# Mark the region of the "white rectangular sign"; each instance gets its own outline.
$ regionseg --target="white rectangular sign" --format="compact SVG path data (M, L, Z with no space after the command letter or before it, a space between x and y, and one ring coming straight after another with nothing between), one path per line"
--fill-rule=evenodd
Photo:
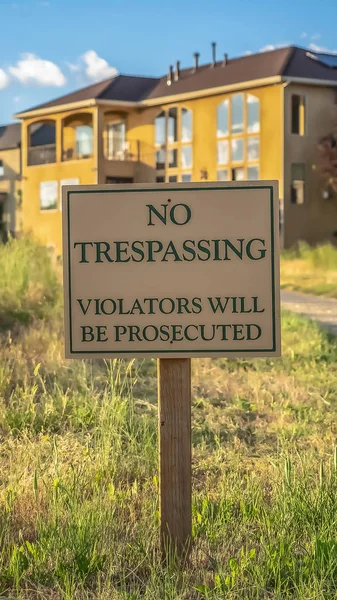
M63 230L66 358L154 357L192 357L209 356L244 357L280 355L280 301L279 292L278 187L275 181L253 182L108 186L63 186Z

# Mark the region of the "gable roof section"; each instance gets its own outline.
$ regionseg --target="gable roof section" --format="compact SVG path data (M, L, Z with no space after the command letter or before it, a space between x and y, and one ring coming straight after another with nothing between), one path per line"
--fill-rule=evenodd
M19 148L21 141L21 123L14 123L8 125L0 126L0 150L5 150Z
M320 82L331 82L332 85L337 84L337 69L319 60L319 54L294 46L289 46L273 50L231 59L225 64L219 61L215 65L211 64L201 65L197 70L190 68L181 70L178 81L172 81L172 85L167 85L167 75L160 78L144 77L121 75L91 85L46 103L42 104L20 114L23 115L35 111L54 108L68 104L103 100L129 103L155 103L156 99L169 98L178 95L199 92L229 86L235 86L246 82L261 81L276 77L283 78L305 79Z
M337 82L337 69L327 65L320 61L320 56L327 56L326 54L309 51L299 48L294 48L294 51L287 65L282 74L284 77L288 77L320 80L325 81Z

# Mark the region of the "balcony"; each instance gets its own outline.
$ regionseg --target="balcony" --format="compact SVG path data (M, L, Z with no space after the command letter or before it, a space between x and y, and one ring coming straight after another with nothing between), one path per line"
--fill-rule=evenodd
M112 161L140 161L140 142L137 140L125 141L121 142L118 139L118 143L112 143L108 145L105 156L107 160Z
M28 148L28 166L33 166L37 165L55 163L56 161L56 144L49 144L42 146L34 146Z
M77 143L74 146L67 148L62 151L62 161L66 161L79 160L90 158L93 156L92 149L92 144L87 148L83 148L83 144Z

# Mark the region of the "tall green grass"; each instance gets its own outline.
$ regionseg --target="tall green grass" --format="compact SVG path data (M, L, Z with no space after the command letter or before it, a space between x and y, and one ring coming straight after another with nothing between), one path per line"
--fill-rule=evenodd
M193 548L189 560L182 564L162 564L159 549L157 426L155 361L66 361L63 357L63 327L59 312L59 287L50 261L44 250L32 246L32 255L41 263L32 280L47 293L49 276L57 289L54 298L43 293L41 303L29 304L29 319L8 323L0 338L0 597L40 600L254 600L335 600L337 593L337 342L313 324L288 313L283 315L283 358L277 359L235 361L202 359L193 361ZM14 242L5 249L15 270L19 244L28 242ZM11 304L7 301L1 310L8 314ZM39 281L38 272L42 278L46 268L47 279ZM6 286L9 290L12 280L8 274Z
M282 250L281 254L282 260L295 260L297 259L307 261L312 267L322 269L333 270L337 270L337 247L327 243L318 245L314 247L301 240L296 247L288 250Z
M0 327L6 327L18 321L28 323L34 317L42 318L60 302L60 286L56 272L47 249L40 247L27 237L20 240L10 239L7 244L0 244L0 271L1 275L0 292Z

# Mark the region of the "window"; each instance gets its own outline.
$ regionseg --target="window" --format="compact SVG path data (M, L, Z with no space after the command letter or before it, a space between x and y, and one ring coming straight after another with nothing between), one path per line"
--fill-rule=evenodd
M259 178L259 167L257 166L249 166L247 169L247 179L250 180L258 180Z
M301 95L292 95L291 100L291 130L292 134L295 134L303 136L305 133L305 97Z
M165 177L165 181L172 181L167 176L167 169L177 169L177 175L172 175L175 181L183 181L183 170L191 169L193 162L193 151L191 143L193 138L193 118L192 111L185 107L180 107L174 106L160 112L155 121L156 170L164 173L158 173L158 177ZM187 178L191 173L186 173Z
M182 182L190 182L192 181L192 177L190 173L185 173L183 174L182 175Z
M247 160L250 161L257 161L259 158L259 138L257 137L249 137L247 141Z
M243 132L244 126L244 94L237 94L232 96L232 125L231 129L233 134L238 134Z
M169 109L168 114L168 142L169 144L173 143L177 141L177 109L178 108L174 107Z
M217 137L221 137L229 135L228 134L228 114L229 100L225 100L218 106L217 111Z
M191 142L192 140L192 111L188 109L184 108L182 108L181 113L181 141L184 142Z
M260 131L259 108L259 99L249 94L247 96L247 133L257 133Z
M244 158L244 143L243 139L232 138L232 145L231 143L232 149L232 162L243 162Z
M217 164L221 165L222 164L228 164L229 160L229 144L228 140L221 140L217 142Z
M40 182L40 210L42 211L49 210L53 210L57 209L58 199L58 181L52 180L54 181L48 181Z
M232 170L232 181L240 181L244 180L244 168L242 167L238 167L233 169Z
M157 150L156 153L156 168L157 170L164 169L165 167L166 155L166 151L164 150Z
M176 168L178 165L178 153L177 149L169 149L168 152L168 167L171 168Z
M165 176L157 176L156 178L156 182L159 183L164 183L165 181Z
M156 145L164 145L166 142L166 115L164 111L162 111L157 117L155 121L155 141Z
M3 177L4 175L4 167L3 162L4 161L0 160L0 177Z
M228 174L228 170L226 169L219 169L221 170L217 170L217 181L228 181L229 179Z
M126 149L125 142L125 136L126 128L124 122L117 123L108 123L106 127L107 139L107 151L106 155L108 159L119 158L123 158Z
M177 182L177 176L175 175L171 175L168 177L168 181L171 182Z
M190 146L182 146L181 149L181 167L184 169L192 167L192 146L188 145Z
M291 203L296 204L304 204L305 180L305 165L302 163L298 163L296 164L292 164L291 169Z
M91 126L84 125L76 127L76 148L77 156L88 157L92 154L93 150L93 130Z
M217 106L217 165L227 167L217 169L217 180L222 181L230 180L239 181L246 179L256 180L259 176L260 136L260 100L251 94L239 93L225 99Z

